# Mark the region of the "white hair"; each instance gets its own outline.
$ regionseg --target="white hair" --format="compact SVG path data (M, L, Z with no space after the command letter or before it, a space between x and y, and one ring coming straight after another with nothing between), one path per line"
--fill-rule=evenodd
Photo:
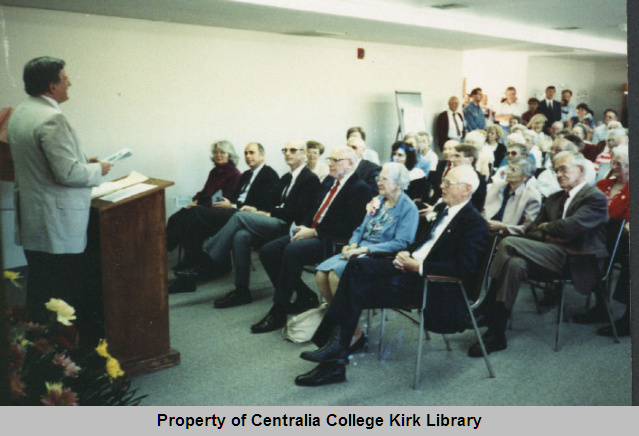
M526 141L523 135L519 133L512 133L507 136L507 142L510 143L525 145Z
M406 190L410 183L410 174L408 170L405 165L398 163L393 162L389 162L382 166L382 171L385 170L387 171L389 181L396 184L401 187L402 190Z

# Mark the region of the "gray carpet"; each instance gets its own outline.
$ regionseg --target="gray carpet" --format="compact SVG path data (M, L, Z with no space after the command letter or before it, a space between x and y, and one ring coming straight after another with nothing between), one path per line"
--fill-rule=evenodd
M249 305L222 310L212 308L212 300L233 289L232 275L199 285L197 293L170 295L171 346L182 354L179 366L134 378L134 386L147 396L144 405L222 405L226 406L257 405L281 406L372 405L502 406L513 405L631 405L631 338L622 338L619 344L593 333L599 325L564 324L560 352L554 351L556 309L537 315L530 291L522 288L514 313L514 329L508 332L508 350L489 355L497 378L490 379L483 359L471 359L466 356L467 348L476 340L472 331L449 336L452 351L447 351L441 335L433 335L424 345L421 369L421 387L416 391L412 389L418 328L409 320L393 311L388 311L382 359L377 352L380 312L373 317L371 351L353 356L347 370L347 382L316 388L296 387L293 382L295 376L310 370L315 365L299 358L300 351L316 348L311 344L295 344L288 341L278 332L257 335L250 333L250 325L262 318L271 306L272 287L257 258L253 262L256 269L251 277L254 302ZM567 317L583 310L585 300L569 287L567 299ZM305 273L305 280L315 289L313 276ZM624 308L613 306L618 317Z

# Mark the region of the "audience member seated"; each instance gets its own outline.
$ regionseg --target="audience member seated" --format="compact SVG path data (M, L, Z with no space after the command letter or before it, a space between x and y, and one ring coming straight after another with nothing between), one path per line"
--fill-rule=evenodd
M341 276L349 260L377 253L395 253L405 249L414 241L419 219L417 208L412 200L403 192L409 184L409 172L403 165L396 163L386 163L382 168L378 183L380 195L374 198L367 206L367 213L362 223L354 232L348 243L342 250L341 254L337 254L321 263L316 269L316 281L320 292L326 301L330 304L335 293ZM357 328L351 344L351 352L355 352L364 345L367 339L363 336L361 331Z
M179 235L174 234L170 237L177 239L178 235L184 251L183 260L175 269L176 277L195 273L190 269L197 265L203 255L202 250L202 245L205 240L217 233L236 212L244 206L252 206L262 210L270 210L278 200L278 194L279 177L273 169L265 164L265 151L262 145L252 141L246 147L244 153L246 163L250 169L243 173L235 190L231 196L212 203L210 207L195 207L188 209L188 221ZM175 292L180 289L176 286L171 286L169 291ZM219 272L230 269L230 258L229 265Z
M260 259L275 289L273 305L267 314L258 322L251 326L252 333L265 333L280 329L287 323L287 313L299 313L318 306L319 301L316 295L301 279L303 266L320 262L332 254L327 249L335 240L347 240L365 216L367 203L371 200L370 190L366 183L360 179L354 171L357 157L354 151L348 147L338 147L333 149L328 159L331 178L327 178L312 214L308 215L301 225L293 225L289 234L266 243L260 250ZM296 300L291 304L291 296L297 294Z
M523 121L521 117L522 116L513 115L510 119L508 125L508 130L504 129L505 132L511 132L512 134L512 128L517 125L523 125Z
M593 113L586 103L581 103L577 105L577 117L572 118L573 126L578 123L582 123L588 127L588 138L592 137L592 133L594 128L594 122Z
M211 159L214 164L214 168L210 172L206 182L202 190L194 195L191 203L170 217L167 224L167 248L170 252L183 242L189 238L190 234L189 224L194 222L193 218L196 214L195 209L212 207L213 201L212 196L221 190L223 198L230 198L236 189L241 176L240 172L236 167L238 156L233 145L226 140L215 142L211 147L212 155ZM215 199L215 203L221 201L221 197Z
M506 178L506 170L509 164L518 158L522 157L526 158L532 162L528 150L525 145L513 142L508 144L506 157L504 159L504 164L498 168L492 178L492 183L504 182ZM534 175L529 182L532 182L535 180Z
M506 168L506 179L502 182L492 183L487 193L483 215L487 220L489 231L513 235L523 235L527 227L532 223L539 213L541 208L541 194L527 182L534 176L536 166L526 157L520 157L512 160Z
M393 162L402 164L409 170L410 182L406 192L409 197L413 200L422 200L426 194L427 183L426 174L416 166L417 158L417 153L415 148L412 144L400 141L398 141L392 145L392 154L391 158Z
M553 143L556 138L557 140L557 135L560 131L564 129L564 124L561 122L557 121L557 122L552 123L550 128L549 131L549 135Z
M424 131L420 131L417 135L418 164L418 167L422 159L425 159L429 161L429 170L436 170L439 159L436 153L431 149L432 145L432 141L431 137L429 133Z
M473 145L477 150L477 158L474 163L475 168L482 177L486 180L492 175L492 169L494 165L494 150L491 146L486 146L486 142L487 132L483 130L476 130L469 133L466 137L465 143Z
M566 250L593 252L599 258L607 257L605 227L608 220L607 200L600 190L587 184L585 180L584 164L586 160L580 153L562 152L555 156L554 167L561 190L547 198L538 217L525 231L525 237L507 237L499 244L497 253L490 267L490 276L492 280L487 299L480 311L487 315L488 329L483 338L487 353L507 349L506 326L520 287L525 278L541 279L563 275ZM596 272L576 260L570 264L570 271L575 289L586 295L592 291L596 282ZM478 342L469 349L469 357L483 357L480 346Z
M621 318L615 321L618 336L626 336L630 335L629 274L629 227L630 215L629 192L629 162L628 151L623 147L618 147L613 150L612 169L611 178L601 179L596 185L604 194L608 200L608 211L611 219L626 220L626 227L618 249L617 258L623 267L619 277L614 294L614 299L625 305L625 311ZM608 325L597 330L597 334L605 336L612 336L612 327ZM597 321L602 320L600 314L594 313L590 319L587 313L582 316L582 321Z
M472 167L476 171L474 164L477 160L478 154L477 150L474 145L464 143L455 146L455 151L450 154L450 159L454 167L457 167L467 165ZM479 180L479 184L477 188L473 190L473 193L471 201L474 207L479 211L483 211L486 195L486 179L477 172Z
M455 140L449 140L444 145L442 155L443 159L439 161L435 171L431 171L428 180L428 199L423 203L434 204L441 198L441 180L446 177L447 173L452 169L452 163L450 160L450 155L454 150L455 146L459 144L459 142Z
M527 124L527 128L535 132L539 136L540 140L546 136L544 132L544 128L547 121L546 115L541 114L535 114L532 118Z
M282 177L279 184L277 205L269 210L260 210L252 206L243 206L241 210L233 215L217 234L204 243L206 255L197 269L203 271L220 264L232 252L235 281L235 289L213 303L216 308L226 308L250 303L252 299L249 286L251 259L251 248L281 236L287 233L291 223L303 223L305 218L312 212L320 184L316 175L305 165L307 158L305 141L291 139L282 150L285 160L291 171ZM192 291L196 289L196 277L185 277L175 285Z
M320 349L301 353L302 359L320 364L312 370L295 378L295 384L303 386L316 386L345 382L345 367L348 362L349 348L362 310L368 308L397 308L412 305L421 306L425 275L444 275L460 277L469 290L487 240L487 232L485 220L470 203L470 199L479 182L476 172L469 166L460 166L452 169L442 181L442 203L436 210L430 225L416 237L416 241L405 251L401 251L393 257L374 257L354 258L349 261L341 278L335 295L327 313L312 340ZM466 321L466 310L462 297L454 285L435 283L429 286L427 297L426 326L434 332L451 332L464 330Z
M592 143L596 145L602 141L606 141L607 137L607 132L610 127L608 126L610 122L614 121L618 121L618 116L617 112L613 109L608 108L604 112L604 116L603 123L596 127L594 130L592 138Z
M492 149L494 159L493 160L493 172L502 161L505 157L506 153L506 147L501 141L501 139L504 134L503 130L498 124L493 124L488 126L485 147L489 147L491 151Z
M327 165L321 158L326 148L320 143L316 141L307 141L306 145L307 151L307 165L309 169L315 173L320 181L321 183L329 173L329 170Z
M609 130L606 135L606 147L603 152L598 155L594 162L595 170L597 173L596 179L599 180L606 178L611 168L610 163L612 159L612 150L619 146L628 147L628 137L624 128L619 129Z
M361 180L362 179L368 185L373 195L377 195L377 187L376 178L379 174L381 167L378 165L364 158L367 148L364 140L356 135L355 136L351 135L350 139L348 139L346 145L355 151L357 158L356 168L355 171Z
M418 134L414 132L409 132L404 137L404 142L411 144L415 148L416 152L417 160L415 167L420 169L423 171L427 178L431 168L431 163L430 159L424 159L422 155L422 151L419 144L419 139Z
M525 140L525 144L528 150L532 160L535 164L537 168L541 168L543 164L543 157L541 151L538 146L540 138L538 134L535 131L527 129L523 134Z
M530 121L533 116L541 113L539 110L539 100L533 97L528 100L528 111L523 113L521 117L521 121L526 124L529 124Z
M347 140L353 137L355 138L359 138L366 143L366 133L362 127L356 126L357 127L352 127L347 130L346 138ZM367 160L377 165L380 165L380 162L378 154L376 151L368 148L366 148L363 155L363 159Z
M586 140L587 136L587 127L581 123L577 123L572 129L572 133L583 141L584 145L584 149L582 153L586 158L594 163L596 158L604 149L597 151L597 146Z

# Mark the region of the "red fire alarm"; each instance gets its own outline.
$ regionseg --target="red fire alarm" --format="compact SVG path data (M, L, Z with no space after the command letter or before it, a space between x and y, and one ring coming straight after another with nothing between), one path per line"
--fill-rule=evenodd
M357 58L361 60L365 58L365 52L364 48L358 48L357 51Z

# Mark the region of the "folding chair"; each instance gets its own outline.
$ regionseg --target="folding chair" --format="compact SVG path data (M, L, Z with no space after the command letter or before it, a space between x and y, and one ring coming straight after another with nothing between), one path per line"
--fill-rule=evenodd
M565 295L565 284L572 284L572 279L570 273L570 262L574 259L580 258L590 262L591 267L597 274L596 286L595 290L599 293L601 298L605 305L607 314L612 327L614 342L619 344L619 340L610 308L610 296L605 293L610 292L610 286L609 281L616 254L623 231L625 220L618 220L610 219L606 226L606 232L607 246L609 255L603 271L599 267L598 260L594 253L568 250L566 254L566 261L564 265L564 271L562 277L553 277L543 280L528 280L531 290L537 302L536 287L543 287L542 283L554 283L560 286L560 300L557 318L557 326L554 351L559 351L559 343L562 323L564 315Z
M477 296L471 301L469 298L461 278L455 277L429 275L425 277L421 308L407 308L398 310L406 310L417 309L419 313L419 334L416 364L413 388L416 390L418 386L421 363L421 358L424 336L429 334L424 330L425 320L424 314L426 307L428 289L429 283L447 283L457 285L463 297L475 334L480 345L487 368L490 377L494 379L495 375L489 360L473 311L474 308L478 307L485 298L487 289L484 285L493 252L499 239L499 235L491 235L490 239L487 244L478 269L477 268L476 279L473 287ZM379 349L379 357L381 360L385 318L385 308L381 308L381 319ZM451 351L450 343L445 335L442 335L446 344L446 350ZM369 330L370 328L370 310L369 312Z

